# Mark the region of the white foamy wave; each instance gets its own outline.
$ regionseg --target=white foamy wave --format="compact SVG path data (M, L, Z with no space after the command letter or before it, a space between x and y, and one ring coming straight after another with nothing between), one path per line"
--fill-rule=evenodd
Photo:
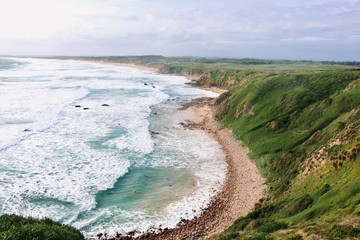
M194 193L186 197L181 201L169 205L167 209L169 217L167 218L168 222L173 222L169 227L173 227L182 219L191 219L197 216L199 216L202 210L207 207L211 199L220 191L225 179L226 165L224 161L225 157L218 144L218 143L211 139L202 132L188 133L197 139L203 139L203 142L188 146L189 151L193 152L196 158L198 159L195 174L198 179L198 187ZM192 141L196 143L196 140Z
M170 228L175 226L182 219L191 219L201 214L202 209L206 208L211 200L219 191L225 179L226 167L224 160L225 157L218 144L203 132L197 131L186 131L185 135L180 135L180 138L175 143L179 149L185 149L187 155L192 155L196 161L194 161L190 158L182 159L183 161L176 167L186 167L195 169L195 175L197 178L198 184L195 191L187 195L180 201L172 203L165 209L167 213L165 219L161 224L162 225Z
M225 168L219 146L203 133L194 131L184 131L178 124L181 120L174 112L155 118L151 113L154 106L165 105L165 100L176 99L182 101L205 96L217 96L210 92L189 87L183 84L188 81L183 77L165 76L129 68L71 61L32 59L21 59L25 64L16 69L4 69L0 78L0 107L2 111L0 118L0 180L0 213L14 213L36 217L49 217L86 230L87 235L105 231L111 233L131 231L135 228L143 232L152 226L174 227L181 218L191 218L199 214L201 208L205 207L220 188L225 176ZM158 206L155 210L148 206L153 204L148 198L140 199L141 206L124 208L117 206L101 206L96 202L98 193L106 195L107 189L112 189L122 176L137 168L167 168L177 173L170 174L159 182L151 183L150 187L167 193L165 202L157 202L156 194L151 198ZM176 176L180 178L185 171L189 180L178 198L174 198L167 179ZM149 129L155 124L159 124L156 137L152 136ZM146 176L140 175L145 178L142 183L147 183Z
M74 223L75 226L81 229L86 229L85 234L90 237L95 235L100 232L104 232L113 237L117 232L122 233L126 233L135 230L139 232L144 232L152 228L174 228L183 219L192 219L196 216L200 215L203 209L207 207L211 200L220 190L225 179L226 165L223 160L224 156L217 142L211 139L205 134L199 131L188 131L185 135L181 135L182 139L173 143L178 144L177 149L186 149L186 156L192 155L196 155L196 162L193 157L186 160L174 164L181 169L194 169L197 181L197 184L194 190L187 193L181 198L176 201L169 202L163 211L155 212L143 209L133 210L126 210L116 207L109 207L105 209L96 209L86 219ZM156 162L155 164L159 167L165 162ZM102 224L93 224L100 219ZM175 152L173 156L178 156Z
M59 89L51 90L47 88L24 88L19 84L21 86L13 86L11 91L7 91L1 88L0 91L0 108L2 109L1 122L6 123L1 125L0 126L0 134L2 137L0 140L0 151L8 148L32 135L45 130L55 123L64 107L74 101L85 97L89 92L85 89L63 90Z

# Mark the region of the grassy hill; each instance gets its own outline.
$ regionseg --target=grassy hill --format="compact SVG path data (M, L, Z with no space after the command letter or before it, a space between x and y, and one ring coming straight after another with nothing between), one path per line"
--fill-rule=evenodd
M221 235L220 239L301 239L305 236L314 235L326 239L360 239L360 157L360 71L348 70L303 71L277 73L271 76L257 75L255 79L239 82L238 86L231 90L231 94L220 103L217 110L216 117L250 148L252 157L268 180L269 190L267 198L248 216L238 221Z

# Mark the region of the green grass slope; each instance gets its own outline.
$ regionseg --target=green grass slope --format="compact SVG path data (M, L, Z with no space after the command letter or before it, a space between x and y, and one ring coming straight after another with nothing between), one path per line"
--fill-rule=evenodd
M219 104L216 115L226 127L232 129L235 136L243 141L251 150L251 155L268 180L269 190L267 197L256 209L246 217L239 220L221 235L219 239L300 239L313 235L314 239L356 239L360 238L360 129L360 72L346 70L304 71L278 73L267 77L261 76L254 80L240 85L231 91L231 95Z
M79 231L72 227L60 224L49 219L38 220L31 218L26 218L14 215L2 215L0 218L0 239L3 240L83 240L84 237Z

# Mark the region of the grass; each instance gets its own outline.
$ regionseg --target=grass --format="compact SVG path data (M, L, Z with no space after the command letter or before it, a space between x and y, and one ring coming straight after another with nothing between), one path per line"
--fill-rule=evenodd
M0 239L3 240L83 240L84 237L79 231L72 227L60 224L49 219L45 219L39 220L31 218L26 218L15 215L2 215L0 218Z
M358 71L339 70L333 71L324 70L315 72L280 73L266 78L262 78L238 87L228 99L223 100L218 109L222 114L221 120L224 125L232 130L236 137L242 140L252 151L251 155L267 178L269 186L269 194L262 207L246 217L238 221L222 234L229 235L234 232L242 232L236 239L262 238L263 229L272 229L266 237L280 239L285 231L271 227L274 223L282 223L283 228L293 230L294 238L300 238L296 232L309 226L316 226L316 232L307 234L317 234L325 239L355 239L359 237L359 229L360 217L359 213L360 193L360 160L358 155L352 156L350 152L360 145L359 135L360 115L360 76ZM321 162L307 175L300 174L307 168L311 167L310 160L314 153L325 147L331 140L339 138L342 144L338 144L328 149L326 153L322 153ZM241 113L244 104L252 104L252 113ZM247 230L248 226L254 222L259 223L254 225L251 230Z

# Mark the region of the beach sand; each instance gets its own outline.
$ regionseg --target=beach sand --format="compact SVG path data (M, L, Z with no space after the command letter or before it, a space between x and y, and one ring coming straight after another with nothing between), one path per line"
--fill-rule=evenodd
M133 237L134 233L130 233L126 236L120 235L113 239L136 239L140 240L147 239L169 240L186 239L204 239L220 233L224 230L232 225L234 221L250 212L263 196L266 188L265 180L260 174L255 164L248 156L249 150L238 141L234 137L230 130L225 128L213 118L214 104L215 99L209 98L201 98L185 104L178 111L190 110L195 112L194 117L187 120L182 124L185 128L203 130L219 143L226 156L226 161L228 166L228 170L226 180L220 192L211 202L207 208L203 210L202 214L197 218L190 220L183 219L176 228L170 229L152 230L137 237ZM156 71L156 69L141 68L137 65L117 64L101 61L92 61L96 63L109 64L119 66L135 67L143 70ZM206 89L221 93L225 90L218 89Z

